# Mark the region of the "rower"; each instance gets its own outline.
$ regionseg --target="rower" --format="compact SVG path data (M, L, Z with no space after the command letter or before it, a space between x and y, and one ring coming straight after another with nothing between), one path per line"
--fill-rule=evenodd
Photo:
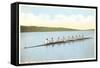
M49 43L48 38L45 40L45 44Z
M82 33L82 38L84 38L84 35Z
M79 37L76 35L75 39L77 39Z
M74 38L74 36L72 36L72 41Z
M61 41L60 40L59 36L57 41Z
M71 40L70 37L71 36L68 36L68 40Z
M65 38L64 35L62 40L65 41Z
M51 39L51 42L55 42L53 40L53 36Z
M81 37L80 34L78 39L82 38Z

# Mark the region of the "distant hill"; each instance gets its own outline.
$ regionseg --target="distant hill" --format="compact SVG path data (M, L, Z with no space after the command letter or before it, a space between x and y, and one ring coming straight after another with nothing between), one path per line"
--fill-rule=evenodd
M94 31L96 29L87 29L87 31Z
M56 31L74 31L78 29L75 29L65 28L61 28L59 27L60 28L54 27L43 27L31 26L21 26L21 32L43 32Z

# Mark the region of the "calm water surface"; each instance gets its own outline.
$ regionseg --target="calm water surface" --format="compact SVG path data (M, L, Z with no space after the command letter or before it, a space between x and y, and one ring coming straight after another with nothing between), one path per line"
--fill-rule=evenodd
M77 59L91 58L95 58L96 57L95 52L96 52L95 48L96 50L95 33L94 31L63 31L61 32L22 32L20 35L20 39L21 43L19 44L21 44L20 49L21 53L20 54L20 59L21 57L20 61L24 63L25 62L37 62L42 61L57 60L62 60ZM61 40L63 37L63 35L66 39L68 36L73 37L71 36L75 36L77 35L84 35L84 37L91 37L91 39L84 40L80 41L71 42L63 44L58 44L54 45L46 46L37 47L24 49L24 47L27 47L40 45L45 43L46 38L51 39L53 36L54 40L58 40L57 39L59 36Z

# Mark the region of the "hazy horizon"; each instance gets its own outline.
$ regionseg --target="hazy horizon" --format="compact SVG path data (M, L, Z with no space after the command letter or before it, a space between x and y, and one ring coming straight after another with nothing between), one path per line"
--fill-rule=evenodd
M56 7L52 6L54 7L49 6L45 6L31 5L20 5L19 8L19 22L21 23L18 23L22 26L33 26L48 27L55 27L60 28L58 27L65 28L78 29L82 30L87 29L95 29L96 27L96 21L95 17L96 15L96 11L95 9L85 8L81 8L65 7Z

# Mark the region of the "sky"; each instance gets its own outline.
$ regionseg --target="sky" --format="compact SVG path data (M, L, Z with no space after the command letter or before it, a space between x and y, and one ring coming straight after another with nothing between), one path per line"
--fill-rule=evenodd
M96 10L92 8L93 9L89 8L84 8L68 7L63 7L51 6L47 6L31 5L24 5L20 4L19 7L19 19L20 25L27 26L36 26L51 27L62 27L66 28L79 29L95 29L96 27Z

